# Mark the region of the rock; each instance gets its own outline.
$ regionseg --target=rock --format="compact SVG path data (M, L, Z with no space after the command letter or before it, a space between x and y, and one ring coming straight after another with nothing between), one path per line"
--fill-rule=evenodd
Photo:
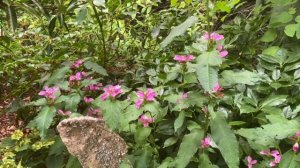
M124 140L117 134L113 132L108 128L103 120L90 117L78 117L76 118L72 118L66 119L60 122L57 127L61 138L63 142L66 146L69 152L73 155L77 157L83 167L84 168L118 168L124 156L127 152L127 146Z

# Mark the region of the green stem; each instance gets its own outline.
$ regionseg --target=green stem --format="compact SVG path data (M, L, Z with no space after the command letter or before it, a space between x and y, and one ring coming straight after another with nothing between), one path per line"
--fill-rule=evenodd
M96 19L98 24L99 25L102 38L103 50L104 53L102 54L104 54L103 59L103 67L104 65L105 67L107 54L106 49L105 38L104 34L103 25L101 21L100 20L98 12L94 4L93 3L92 1L91 3L92 7L95 14Z

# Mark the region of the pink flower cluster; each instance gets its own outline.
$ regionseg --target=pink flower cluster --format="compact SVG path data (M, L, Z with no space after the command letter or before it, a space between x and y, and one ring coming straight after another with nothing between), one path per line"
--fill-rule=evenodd
M56 98L55 94L59 91L59 88L54 86L55 87L50 87L46 86L45 85L44 90L40 91L39 94L41 96L43 96L50 99L54 100Z
M206 31L202 37L203 39L207 40L211 40L215 42L216 42L220 41L224 39L224 36L220 34L213 32L210 34L209 35ZM216 49L219 53L220 57L224 58L225 57L228 55L228 51L226 49L225 51L223 45L219 44L218 44Z
M140 116L139 120L143 125L144 127L148 127L149 125L150 124L154 122L154 118L150 117L148 117L148 116L144 114Z
M75 68L73 69L78 68L83 64L84 61L82 59L78 59L80 60L77 60L71 64L71 68Z
M78 81L82 80L82 78L86 76L86 73L84 72L78 72L74 75L72 75L69 77L69 81Z
M101 100L103 100L103 101L110 97L113 98L114 98L123 93L123 90L122 90L120 85L114 85L116 86L110 85L108 87L104 88L104 93L100 95Z
M255 165L257 162L257 160L253 160L251 156L247 156L246 158L248 163L248 168L252 168L254 164Z
M179 103L185 99L189 98L188 97L188 93L183 93L180 98L177 99L176 102Z
M87 111L87 115L93 117L101 117L102 111L99 109L95 109L91 107L89 107Z
M281 155L278 150L271 150L273 151L268 150L264 150L260 152L260 154L268 156L270 156L274 157L274 161L273 159L269 164L271 167L275 167L279 162L280 164L281 159Z
M206 137L202 140L201 141L201 148L205 149L210 147L212 142L211 138L210 137Z
M139 91L137 91L136 94L138 98L136 102L135 101L135 106L138 110L144 102L145 101L151 102L154 101L156 96L157 96L153 89L149 88L145 91L147 92Z
M85 97L84 98L84 102L89 103L93 101L95 100L93 98Z
M220 83L216 83L213 87L212 92L215 93L222 91L224 89L218 84Z
M223 50L223 45L220 44L218 45L216 50L219 52L221 58L222 57L223 58L227 56L228 55L228 51L227 50Z
M70 116L72 112L70 111L64 111L60 109L56 112L59 114L63 116Z
M173 59L178 62L181 63L185 63L193 60L196 58L192 55L175 55Z
M203 39L208 40L219 41L224 39L224 36L220 34L213 32L209 34L208 34L206 31L202 37Z
M85 90L92 91L97 91L101 89L99 88L103 86L102 83L97 83L99 84L91 84L86 87L85 86Z

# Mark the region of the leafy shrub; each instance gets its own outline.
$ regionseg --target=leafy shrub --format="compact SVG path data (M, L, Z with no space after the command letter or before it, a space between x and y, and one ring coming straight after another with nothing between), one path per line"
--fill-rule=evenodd
M296 9L298 1L286 1L270 0L265 2L257 1L253 10L249 13L236 16L229 12L246 3L235 1L218 1L212 5L207 1L202 3L171 1L172 8L161 10L162 15L154 14L146 26L138 19L144 15L150 17L150 13L157 6L156 2L142 1L136 3L128 3L133 11L140 11L141 16L136 13L128 13L136 24L119 35L117 39L127 41L120 36L129 33L125 36L130 38L131 30L136 30L143 33L128 39L129 43L121 46L126 54L134 53L137 69L124 78L116 80L101 66L87 58L71 62L64 62L53 73L42 80L43 87L39 93L40 98L28 105L34 106L38 113L28 125L32 130L36 129L42 141L51 142L51 137L55 137L55 142L41 164L47 166L59 157L66 158L58 160L58 167L72 165L74 158L61 151L55 154L50 152L58 142L62 146L55 129L56 124L64 118L85 115L96 117L103 117L107 125L122 136L130 147L129 153L120 167L202 167L206 168L215 167L276 167L284 168L289 167L296 168L299 164L299 134L300 126L298 113L300 112L299 98L299 59L297 30L299 13ZM186 10L200 7L208 14L188 14L178 20L171 14L179 12L190 13ZM15 158L16 162L10 162L6 164L19 164L26 165L14 150L9 149L17 155L9 153L4 155L9 161ZM218 21L220 12L226 12L220 20L228 20L217 33L211 23ZM176 23L167 36L164 26L170 24L174 18ZM170 19L154 29L157 17ZM148 25L154 32L147 31L149 39L141 37ZM108 3L108 10L125 10ZM84 10L93 9L81 6L79 14L84 15ZM46 144L38 142L31 150ZM102 12L105 8L100 3L98 10ZM133 52L125 52L128 45ZM105 50L103 46L99 49L101 54ZM181 4L191 4L191 8ZM161 38L157 34L161 34L167 38ZM17 134L9 138L14 139Z

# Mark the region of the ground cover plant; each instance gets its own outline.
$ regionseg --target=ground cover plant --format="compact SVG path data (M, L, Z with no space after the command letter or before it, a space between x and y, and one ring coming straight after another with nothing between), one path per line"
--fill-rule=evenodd
M4 79L1 87L7 98L15 97L10 106L5 112L15 113L25 124L1 142L1 156L0 167L54 167L82 167L77 159L68 153L57 132L56 125L62 120L69 117L90 116L104 119L109 128L120 134L130 148L120 167L124 168L133 167L141 168L148 167L167 168L171 167L206 168L222 167L235 168L241 167L256 168L274 167L285 168L296 168L300 166L299 142L300 138L300 95L300 61L299 48L300 0L258 0L254 1L230 0L202 1L197 0L171 1L150 1L146 0L128 1L111 0L75 1L31 1L21 0L19 1L2 1L0 17L7 17L7 22L1 22L3 33L0 43L1 57L0 79ZM22 99L29 95L31 101L26 103Z

